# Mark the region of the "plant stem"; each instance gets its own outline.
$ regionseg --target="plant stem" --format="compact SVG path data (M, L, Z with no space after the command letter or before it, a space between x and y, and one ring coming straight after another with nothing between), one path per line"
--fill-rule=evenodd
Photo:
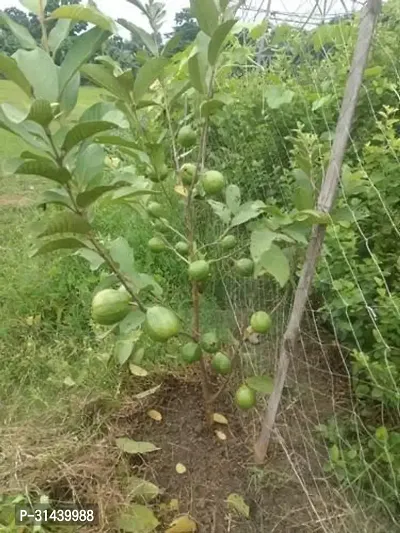
M43 46L43 47L47 53L50 53L47 31L45 23L45 15L44 4L43 0L39 0L39 21L41 29L42 34L42 38L41 38Z
M164 96L164 100L166 116L169 130L171 139L171 144L173 155L175 168L178 173L180 167L179 165L178 152L175 141L175 139L170 111L167 92L164 81L162 81L162 87Z

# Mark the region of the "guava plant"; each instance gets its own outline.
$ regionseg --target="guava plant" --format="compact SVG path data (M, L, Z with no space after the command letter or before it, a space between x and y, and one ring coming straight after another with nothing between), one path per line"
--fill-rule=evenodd
M217 87L220 73L225 77L231 63L230 54L236 45L234 12L225 0L192 0L191 9L201 29L193 45L184 52L170 58L170 51L176 47L176 37L161 47L162 11L154 9L154 3L145 6L138 0L129 0L149 18L152 34L125 20L118 20L143 43L139 71L124 70L109 57L95 54L116 28L115 23L93 6L61 6L49 17L59 21L47 35L43 0L30 0L30 6L40 17L43 33L42 46L38 46L27 30L1 14L2 23L7 24L22 46L11 58L0 53L0 72L19 86L31 100L26 114L8 104L0 105L0 126L23 140L29 147L10 163L9 170L19 175L40 176L53 182L54 187L44 192L41 202L55 206L40 224L32 256L67 249L85 258L94 270L104 272L92 302L92 319L99 325L110 328L116 335L116 358L124 365L139 346L142 336L164 344L174 338L181 341L181 360L186 364L200 364L206 413L209 421L213 403L224 388L237 360L245 338L246 327L232 349L222 348L219 332L203 330L200 300L210 278L215 276L218 263L230 265L235 275L242 278L272 275L281 286L286 284L291 273L290 253L293 246L303 243L312 223L319 222L324 215L310 209L285 212L260 200L242 202L240 189L217 168L206 168L208 134L220 110L232 100ZM187 330L184 322L165 300L162 288L151 274L138 271L131 248L123 236L111 241L104 240L95 229L95 211L98 203L106 201L114 206L127 205L147 221L154 234L147 245L153 254L173 254L186 265L192 298L192 328ZM75 121L70 115L76 108L81 75L105 91L104 99L88 108ZM203 243L196 213L201 206L218 218L224 229L213 242ZM53 63L56 52L76 21L90 22L93 28L77 37L61 65ZM262 379L252 379L237 390L236 401L240 408L249 409L255 405L257 390L266 391ZM251 317L249 329L260 334L268 333L272 319L265 310L259 310ZM223 376L220 389L212 390L210 372ZM172 214L170 194L176 198L180 209ZM242 230L243 226L250 230L250 235Z

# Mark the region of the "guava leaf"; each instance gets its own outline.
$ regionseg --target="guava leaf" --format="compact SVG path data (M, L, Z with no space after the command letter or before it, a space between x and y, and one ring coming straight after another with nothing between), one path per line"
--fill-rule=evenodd
M215 0L190 0L190 7L192 15L195 17L201 30L208 35L211 36L213 35L218 26L219 14Z
M207 90L206 83L205 84L206 70L203 68L199 52L189 57L188 64L189 76L193 87L202 94L205 94Z
M125 87L112 73L108 68L102 65L96 64L85 64L80 70L83 76L91 81L95 85L105 89L115 96L122 99L126 98L129 94Z
M116 21L135 36L139 38L146 47L153 55L157 55L158 51L157 43L154 40L151 35L141 28L130 22L124 19L120 18Z
M119 237L112 241L108 248L112 258L119 266L119 267L124 274L130 275L134 269L135 265L134 256L133 250L125 238Z
M167 58L157 57L158 58L153 58L146 62L138 71L135 79L133 92L134 98L137 103L143 98L148 91L153 82L159 78L168 62Z
M135 339L131 338L125 339L120 339L116 341L114 349L114 353L118 361L121 366L125 364L129 359L132 353L135 342Z
M56 234L65 233L85 234L89 233L91 229L90 225L83 217L72 212L64 212L56 215L48 221L45 228L37 235L38 237L51 236Z
M154 484L150 482L140 478L136 476L130 476L127 489L128 495L129 498L134 500L139 501L146 503L151 501L157 497L161 492L159 488Z
M46 178L57 182L61 184L64 184L71 180L71 175L67 169L59 167L50 161L39 160L35 159L36 160L29 160L25 161L16 169L15 173L22 175L32 175L41 176Z
M228 496L227 500L228 508L235 511L246 518L249 518L250 514L250 509L248 505L244 501L243 497L238 494L234 493L233 493Z
M67 19L77 21L84 21L90 23L111 33L115 33L117 29L112 19L93 7L89 6L73 5L63 5L52 12L50 17L54 19Z
M16 84L31 98L32 90L29 82L23 73L19 68L15 60L12 58L0 52L0 73L8 79L12 81Z
M232 19L224 22L216 28L215 32L213 33L209 44L208 53L208 60L211 65L215 65L218 59L220 53L223 47L224 42L237 20Z
M258 200L256 201L251 201L247 202L241 206L231 222L230 226L233 227L240 225L247 222L252 219L256 218L262 213L266 206L263 201Z
M126 334L131 333L139 328L143 323L145 319L145 314L138 309L132 311L120 322L119 327L121 333Z
M34 94L37 99L43 99L52 102L57 102L59 98L59 80L57 67L48 54L42 48L36 48L33 50L26 50L18 49L14 56L19 68L29 82L33 89Z
M237 185L231 184L226 189L225 196L226 200L226 204L230 211L235 215L237 214L240 208L241 202L241 193L240 189Z
M135 441L131 439L127 438L117 438L116 441L117 447L123 451L130 454L140 454L149 453L155 451L160 450L160 448L149 442L139 441Z
M0 25L5 26L10 30L19 42L22 47L29 50L37 48L37 43L30 33L26 27L21 25L17 23L12 19L4 12L0 12Z
M225 225L229 224L232 215L228 207L224 204L223 203L212 200L208 200L208 204L210 205L214 212L221 220Z
M272 244L269 250L264 252L261 256L257 264L262 267L265 271L274 277L281 287L284 287L289 279L290 275L290 267L288 259L281 249L276 245Z
M246 384L252 389L263 394L271 394L273 391L273 387L274 383L272 377L265 375L260 376L255 376L251 377L246 380Z
M89 244L82 240L78 240L77 238L62 238L47 242L35 249L31 252L30 257L34 257L40 255L63 249L67 249L74 250L84 248Z
M89 262L91 271L95 271L98 270L104 263L104 259L95 251L90 249L80 249L73 255L78 255L85 259L85 260Z
M158 527L159 523L152 510L143 505L135 504L131 504L126 512L125 512L118 518L117 523L118 529L130 533L151 533Z
M68 36L70 31L73 24L71 20L59 19L53 28L50 32L48 38L48 44L50 49L54 56L58 49L62 43Z
M65 152L69 152L74 146L98 133L112 129L117 127L115 123L103 121L97 121L91 122L87 121L87 122L78 123L69 130L65 138L62 148Z

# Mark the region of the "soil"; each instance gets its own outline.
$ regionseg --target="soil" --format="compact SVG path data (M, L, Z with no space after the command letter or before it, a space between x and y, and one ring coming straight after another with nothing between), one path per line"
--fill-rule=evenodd
M32 201L28 198L24 196L20 195L12 194L8 194L6 195L0 195L0 207L24 207L28 206L32 204Z

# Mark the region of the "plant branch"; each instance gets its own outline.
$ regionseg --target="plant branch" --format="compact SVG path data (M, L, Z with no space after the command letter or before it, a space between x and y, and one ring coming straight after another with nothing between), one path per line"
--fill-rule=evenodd
M50 50L48 40L47 29L45 23L45 13L44 4L43 0L39 0L39 21L41 29L42 35L42 41L43 47L47 53L50 53Z
M178 156L178 151L176 145L174 133L173 129L171 116L168 99L168 96L164 81L162 81L162 86L164 97L165 111L169 130L171 139L171 144L174 162L176 171L178 172L180 167Z

